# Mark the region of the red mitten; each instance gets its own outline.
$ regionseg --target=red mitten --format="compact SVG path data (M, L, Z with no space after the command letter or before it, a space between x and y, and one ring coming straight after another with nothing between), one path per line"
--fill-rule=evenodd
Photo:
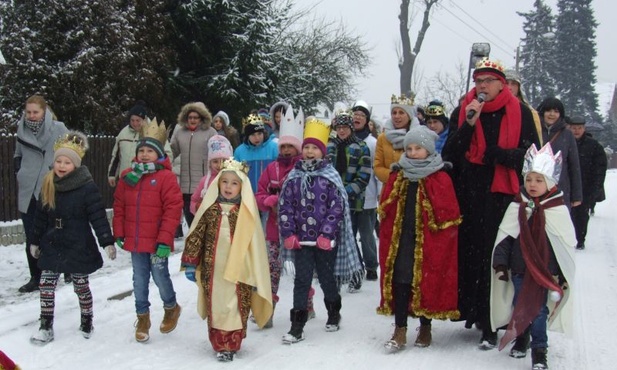
M278 204L278 196L276 195L270 195L264 199L263 203L266 207L273 208Z
M289 250L300 249L301 249L298 237L295 235L291 235L284 240L284 247Z
M317 246L318 248L323 250L328 251L332 250L332 245L331 240L323 236L319 236L317 239Z

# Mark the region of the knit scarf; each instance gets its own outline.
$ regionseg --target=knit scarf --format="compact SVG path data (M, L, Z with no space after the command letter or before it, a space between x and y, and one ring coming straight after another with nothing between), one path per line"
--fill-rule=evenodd
M81 166L76 168L71 172L62 177L54 176L54 187L57 192L65 192L73 190L79 188L89 182L93 181L91 174L86 166Z
M362 140L366 139L371 133L367 123L363 128L363 129L355 131L354 133L357 138L361 140Z
M32 131L35 136L38 134L44 123L44 119L43 119L39 121L32 121L24 118L24 124Z
M528 198L518 193L514 201L519 203L518 221L520 226L520 247L526 268L521 289L505 334L501 340L499 349L502 349L519 335L524 332L538 314L545 303L547 295L547 290L555 291L563 295L561 287L553 280L552 275L548 268L550 256L550 247L548 243L545 227L545 209L559 206L564 204L562 197L552 197L559 193L555 186L551 191L539 198ZM527 217L526 208L530 208L532 213L530 222Z
M317 160L301 161L301 168L296 167L289 174L287 179L283 185L281 194L285 194L285 189L294 179L299 178L301 182L301 194L305 197L311 178L318 177L324 177L336 186L336 192L342 201L344 218L336 243L336 259L334 269L334 274L338 284L340 285L348 283L353 278L362 278L364 269L353 234L348 199L345 189L340 176L333 167L329 164L324 165L322 158ZM290 260L290 256L286 253L285 258Z
M388 120L385 126L386 126L384 130L386 138L392 145L395 150L403 149L405 136L408 131L409 127L398 129L394 128L392 121Z
M512 94L508 88L504 88L494 100L485 102L481 113L490 113L495 112L505 107L505 112L502 118L497 145L501 148L506 149L513 149L518 147L521 130L521 112L519 100ZM513 195L519 194L519 181L517 173L514 169L497 164L495 170L491 187L491 192L496 192ZM482 123L479 117L478 118L469 148L465 155L467 160L472 163L480 165L484 165L483 160L486 144ZM461 106L458 125L460 128L466 120L465 107L476 98L476 88L473 88L466 96Z
M144 174L152 173L165 168L160 161L162 160L157 160L157 162L131 162L131 167L132 171L128 172L123 178L123 179L129 186L134 187L139 181Z
M423 159L413 159L409 158L405 155L402 155L398 162L398 164L401 168L403 172L403 176L408 179L415 182L432 174L438 171L444 167L444 163L440 154L438 153L434 153Z

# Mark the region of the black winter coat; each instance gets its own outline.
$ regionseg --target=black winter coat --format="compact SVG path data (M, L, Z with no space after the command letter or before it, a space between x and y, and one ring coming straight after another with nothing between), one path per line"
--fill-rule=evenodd
M39 246L41 250L38 265L41 270L49 270L60 273L75 273L90 274L102 267L103 261L93 234L92 227L96 233L101 248L113 244L114 240L106 214L101 195L88 170L84 165L60 179L56 177L55 181L56 187L56 207L52 210L43 207L40 199L37 205L32 240L32 244Z
M578 149L579 158L581 173L583 196L583 201L588 207L599 198L603 192L603 188L607 167L607 158L603 148L591 135L586 133L580 139L576 140Z

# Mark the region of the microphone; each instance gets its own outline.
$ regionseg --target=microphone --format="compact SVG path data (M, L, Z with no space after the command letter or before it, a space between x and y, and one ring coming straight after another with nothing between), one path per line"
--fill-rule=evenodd
M486 93L481 92L483 93L479 93L477 97L478 102L481 103L485 101L486 97ZM477 113L476 110L471 109L467 114L467 119L471 119Z

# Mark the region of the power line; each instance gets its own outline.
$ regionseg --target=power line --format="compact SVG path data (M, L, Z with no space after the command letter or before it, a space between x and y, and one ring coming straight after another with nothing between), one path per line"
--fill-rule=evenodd
M505 40L501 39L498 35L494 33L488 28L481 23L477 21L474 17L467 12L459 5L453 2L452 3L453 5L459 9L471 19L472 19L481 27L500 41L505 45L513 50L516 48L508 44Z

